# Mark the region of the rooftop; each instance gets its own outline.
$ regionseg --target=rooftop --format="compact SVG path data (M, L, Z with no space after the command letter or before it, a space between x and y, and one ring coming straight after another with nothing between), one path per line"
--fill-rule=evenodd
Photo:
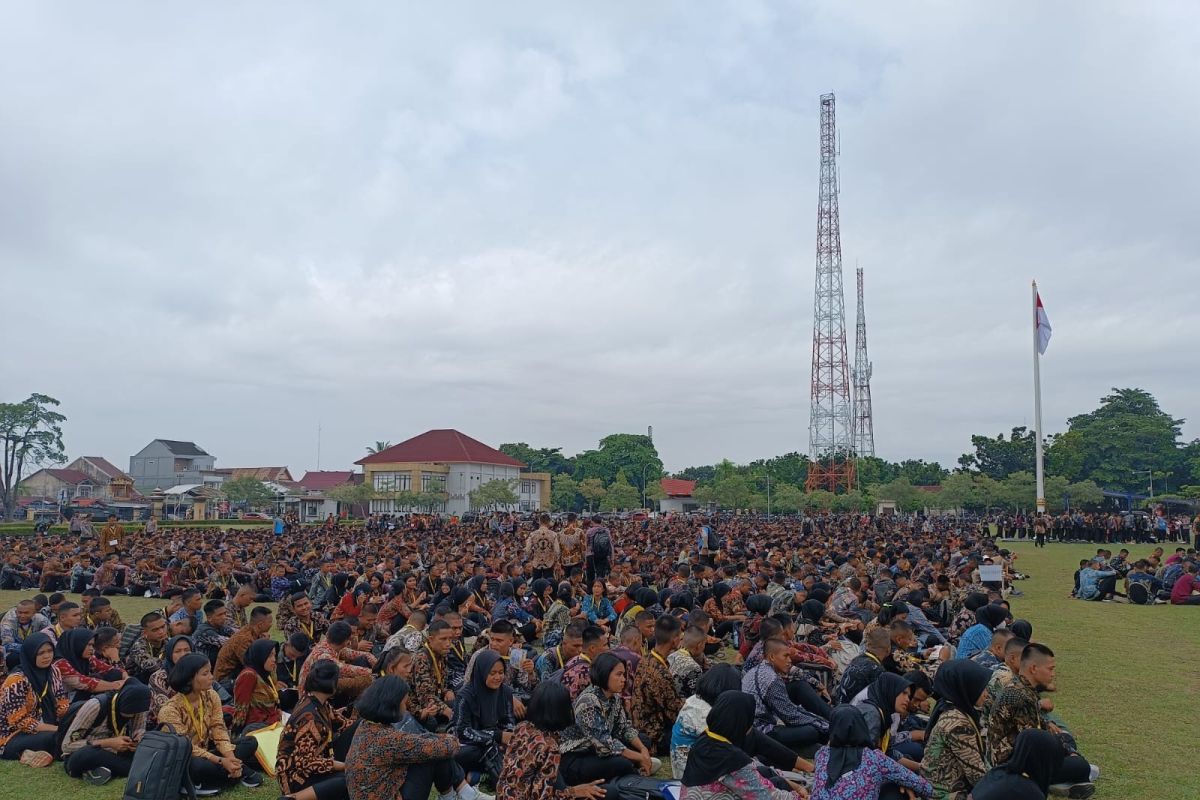
M692 496L696 486L696 481L670 478L662 478L660 485L665 495L669 497L688 497Z
M156 439L169 449L173 455L180 456L208 456L209 454L193 442L185 441L161 439Z
M350 483L355 473L350 471L308 471L301 479L299 483L306 491L315 492L325 491L334 487Z
M360 465L384 463L477 463L510 466L520 468L526 467L524 463L454 429L434 429L354 462Z

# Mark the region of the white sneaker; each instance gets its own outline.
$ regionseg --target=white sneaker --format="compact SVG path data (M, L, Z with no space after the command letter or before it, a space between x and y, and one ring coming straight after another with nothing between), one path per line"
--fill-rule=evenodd
M1090 765L1090 775L1089 782L1094 783L1099 778L1100 774L1100 770L1098 766L1093 764L1094 765Z

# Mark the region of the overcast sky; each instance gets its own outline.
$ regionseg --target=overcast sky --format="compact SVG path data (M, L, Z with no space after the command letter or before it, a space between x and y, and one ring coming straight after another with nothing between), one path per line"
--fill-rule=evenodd
M853 266L865 268L877 448L881 457L956 460L973 435L1032 423L1030 282L1037 277L1055 333L1042 368L1047 433L1063 430L1067 416L1091 410L1112 385L1144 387L1173 415L1197 418L1200 265L1198 122L1200 12L1193 3L737 3L10 3L0 30L0 332L0 398L13 402L36 390L61 399L69 455L103 455L121 466L153 437L194 440L227 466L288 464L296 476L317 465L317 423L322 426L322 468L347 468L377 438L397 442L433 427L453 427L493 445L514 440L579 452L609 433L653 431L667 468L807 450L820 93L837 93L848 328L854 333Z

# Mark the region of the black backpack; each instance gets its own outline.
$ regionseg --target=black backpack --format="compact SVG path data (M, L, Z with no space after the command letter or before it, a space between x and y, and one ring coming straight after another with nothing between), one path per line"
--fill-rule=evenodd
M679 782L652 776L646 777L639 775L625 775L612 780L609 784L610 789L615 789L621 800L665 800L667 788L674 786L674 794L678 795Z
M611 555L612 547L610 533L607 528L599 528L593 536L592 547L594 556L607 559Z
M1131 604L1137 604L1148 605L1154 603L1154 597L1145 583L1135 581L1130 583L1128 591L1128 599Z
M124 794L122 800L178 800L182 789L190 800L196 800L196 793L189 771L192 754L192 743L188 737L176 734L172 726L164 725L167 731L147 730L135 750Z

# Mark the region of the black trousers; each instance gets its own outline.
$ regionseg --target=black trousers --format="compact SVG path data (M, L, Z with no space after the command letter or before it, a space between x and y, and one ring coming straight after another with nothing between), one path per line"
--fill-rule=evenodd
M806 680L793 680L786 683L787 692L792 702L802 707L806 710L827 720L831 719L832 708L814 688Z
M241 779L230 778L221 764L198 758L192 757L189 771L195 784L210 787L230 785ZM249 770L257 771L259 767L256 756L257 742L254 738L245 737L234 741L234 754L243 764L243 775Z
M439 794L445 794L462 783L465 778L465 773L460 764L453 758L446 758L410 765L406 773L405 780L401 788L402 800L428 800L431 789L436 789Z
M100 747L88 745L72 754L64 762L64 767L68 775L74 778L80 777L84 772L99 767L107 767L115 777L128 777L133 758L133 753L115 753Z
M799 726L780 726L775 728L770 732L769 736L784 745L797 752L804 748L820 743L822 739L822 734L815 726L809 725Z
M476 744L460 744L458 751L454 754L454 760L468 773L474 771L489 775L493 778L499 777L493 774L485 759L487 752L484 747Z
M560 765L560 774L569 787L597 780L609 781L615 778L636 773L637 769L633 762L622 756L600 756L593 750L588 750L563 754Z
M31 734L15 734L4 747L0 757L6 760L18 760L26 750L49 752L54 755L58 756L58 750L55 744L56 732L51 731Z
M1082 755L1074 754L1066 757L1061 766L1052 779L1052 784L1072 784L1089 782L1090 776L1090 764Z
M336 773L331 775L327 774L318 775L308 782L291 788L291 795L295 795L305 789L312 788L318 800L349 800L349 794L344 773Z

